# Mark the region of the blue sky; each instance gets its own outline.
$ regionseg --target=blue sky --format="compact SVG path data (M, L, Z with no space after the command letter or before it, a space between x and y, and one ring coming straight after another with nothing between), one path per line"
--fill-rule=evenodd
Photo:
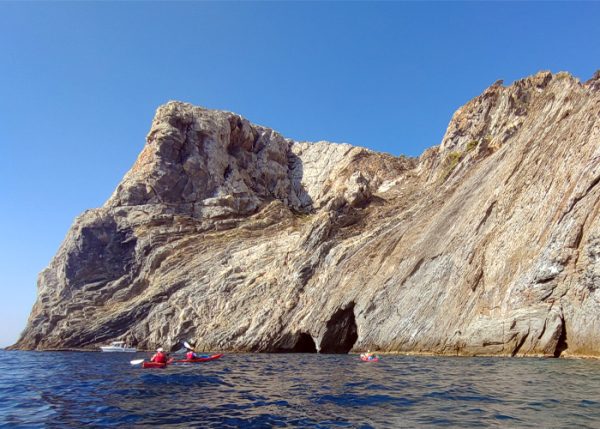
M16 341L35 299L37 274L51 261L74 218L86 209L101 206L140 153L156 107L172 98L211 108L233 111L297 140L346 142L389 153L417 156L426 148L438 144L454 111L499 78L508 83L541 70L568 71L584 81L600 68L600 3L592 2L404 2L362 3L218 2L0 2L0 175L2 240L0 246L0 347Z

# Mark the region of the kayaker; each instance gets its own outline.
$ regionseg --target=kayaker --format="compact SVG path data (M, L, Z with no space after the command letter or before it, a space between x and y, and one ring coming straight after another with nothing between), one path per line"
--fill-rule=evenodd
M198 356L194 351L193 349L189 348L187 348L186 359L191 360L197 358Z
M162 347L158 347L156 351L156 354L151 358L151 362L162 363L167 363L168 356L167 355Z
M372 354L369 349L367 352L361 354L361 358L370 360L374 358L373 352Z

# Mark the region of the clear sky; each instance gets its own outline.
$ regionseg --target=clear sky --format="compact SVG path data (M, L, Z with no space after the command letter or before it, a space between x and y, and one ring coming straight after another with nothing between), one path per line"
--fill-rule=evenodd
M463 2L303 3L277 2L8 2L0 0L0 227L0 347L16 341L35 299L37 274L51 261L74 218L86 209L101 206L140 153L156 107L172 98L211 108L233 111L296 140L345 142L395 154L419 155L425 148L439 144L454 111L500 78L508 83L541 70L567 71L586 81L600 65L600 2Z

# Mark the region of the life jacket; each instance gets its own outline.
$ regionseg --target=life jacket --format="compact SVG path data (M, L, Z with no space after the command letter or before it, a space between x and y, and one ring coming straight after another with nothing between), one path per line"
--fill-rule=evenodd
M188 351L186 355L186 358L189 360L191 360L195 358L196 356L194 352L192 351Z
M157 352L151 359L152 362L161 363L167 363L167 355L163 352Z

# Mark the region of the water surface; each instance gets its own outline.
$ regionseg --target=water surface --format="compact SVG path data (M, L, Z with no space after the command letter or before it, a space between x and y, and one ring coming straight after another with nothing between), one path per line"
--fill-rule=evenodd
M480 358L385 356L377 363L361 362L356 355L281 354L227 354L221 360L191 365L171 366L165 370L133 368L128 361L148 355L122 353L14 352L0 351L0 427L140 427L147 426L236 428L301 427L329 428L334 427L368 428L443 427L600 428L600 362L591 360Z

